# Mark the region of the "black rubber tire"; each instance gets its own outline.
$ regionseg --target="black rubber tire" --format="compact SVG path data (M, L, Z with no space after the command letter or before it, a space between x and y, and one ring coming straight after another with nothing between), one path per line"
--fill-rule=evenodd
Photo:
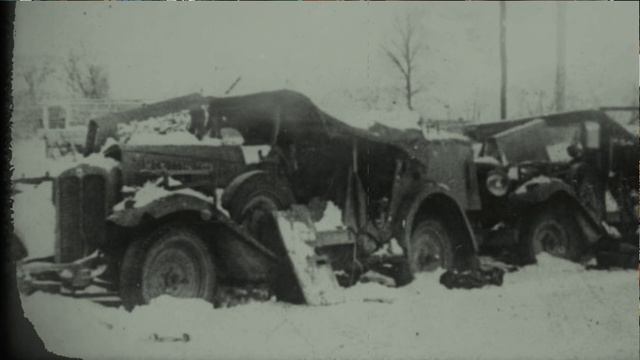
M153 298L163 294L167 294L178 297L201 298L212 302L217 283L216 278L216 271L210 250L198 234L185 226L175 225L166 225L149 234L132 242L125 252L120 270L119 286L121 299L126 309L130 310L137 305L146 304ZM183 286L185 280L193 282L186 285L192 288L171 289L174 291L167 291L167 283L169 275L174 276L177 267L178 273L192 271L192 274L183 274L178 286ZM154 286L164 276L165 287L164 291L160 291ZM188 275L196 274L197 278L188 279ZM170 282L179 283L174 278ZM166 273L161 272L166 269Z
M449 231L441 220L433 218L429 218L419 222L412 232L410 243L407 249L410 269L412 273L435 271L439 267L450 270L453 266L453 252L452 239Z
M580 236L577 223L571 216L571 212L561 207L545 207L535 212L531 218L530 222L524 226L520 243L523 253L525 264L531 263L535 263L537 254L543 251L555 256L576 262L581 260L585 252L584 244Z
M270 176L255 176L242 184L236 190L233 196L228 203L228 210L231 218L239 224L244 225L252 236L270 249L275 250L281 248L280 244L274 243L271 211L278 210L288 209L294 201L293 195L287 183Z

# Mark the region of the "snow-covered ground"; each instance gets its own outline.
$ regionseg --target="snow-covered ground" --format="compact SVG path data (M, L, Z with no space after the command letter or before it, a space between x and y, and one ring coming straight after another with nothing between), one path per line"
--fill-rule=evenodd
M503 286L469 290L448 290L438 282L440 273L421 276L408 286L395 289L374 283L360 284L344 291L346 303L321 307L297 306L275 302L255 302L230 308L214 309L208 302L162 297L129 313L122 308L108 308L87 300L40 293L22 297L23 310L47 348L57 354L88 359L97 358L302 359L353 358L364 359L629 359L638 357L638 274L634 271L587 271L582 266L547 256L541 256L539 264L506 274ZM45 256L53 250L53 208L50 202L50 183L37 186L20 186L22 192L14 198L15 223L30 252ZM58 168L62 162L37 161L38 157L24 152L36 150L35 145L17 145L13 165L34 176L49 168ZM188 341L164 342L153 338L180 338L188 333Z
M87 359L109 357L122 358L277 359L333 359L346 358L371 359L638 359L638 303L637 276L634 271L587 271L581 266L543 255L539 264L506 275L504 286L470 290L448 290L438 283L438 274L422 276L406 287L395 289L372 283L358 285L344 291L348 301L342 304L320 307L298 306L275 302L251 303L230 308L215 309L207 302L163 297L130 313L120 308L108 308L86 300L66 298L56 295L36 294L22 298L25 313L49 350L59 354ZM155 333L161 338L189 336L189 342L160 342L152 340Z

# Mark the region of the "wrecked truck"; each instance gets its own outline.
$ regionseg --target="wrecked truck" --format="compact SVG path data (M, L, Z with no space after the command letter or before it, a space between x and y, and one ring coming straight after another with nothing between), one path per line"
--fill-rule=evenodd
M637 169L638 163L637 108L610 108L606 109L576 111L468 126L464 132L481 145L476 161L479 181L487 184L482 193L483 210L467 213L480 230L483 247L514 249L519 261L527 263L535 261L535 256L542 251L575 261L584 261L595 255L602 263L603 249L612 250L617 249L617 257L624 256L622 266L636 267L637 261ZM616 122L606 113L611 110L626 112L625 123ZM633 248L624 255L619 246L626 241Z
M51 259L24 259L18 266L24 282L35 288L45 284L76 291L93 284L116 290L129 308L163 294L184 297L198 297L213 301L220 285L239 286L265 282L278 298L294 302L309 302L308 284L300 283L305 271L297 271L292 237L303 239L313 250L301 263L328 264L342 286L353 284L365 271L374 270L394 276L397 286L409 282L413 273L441 268L465 270L477 266L475 237L463 209L478 199L467 193L469 183L451 171L469 172L469 154L457 155L455 142L432 145L380 125L368 130L356 129L320 110L306 96L288 90L222 98L190 95L90 120L83 162L53 178L53 199L56 211L55 256ZM328 228L321 226L329 205L339 208L341 224ZM459 178L455 190L442 183L441 179ZM428 153L448 155L430 164ZM290 230L301 223L311 236Z

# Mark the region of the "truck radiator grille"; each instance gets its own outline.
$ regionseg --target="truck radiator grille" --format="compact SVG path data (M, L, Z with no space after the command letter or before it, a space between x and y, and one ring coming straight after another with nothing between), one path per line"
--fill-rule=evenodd
M70 262L90 254L105 235L105 225L106 209L105 205L106 197L106 179L103 175L95 174L87 174L83 176L78 176L72 172L61 175L57 180L58 184L55 188L57 222L56 235L56 252L55 257L58 262Z
M101 243L105 235L105 220L107 215L105 206L106 196L106 182L103 176L93 174L84 177L84 189L83 193L84 199L83 204L83 222L87 248L85 250L88 252L95 250L96 246Z

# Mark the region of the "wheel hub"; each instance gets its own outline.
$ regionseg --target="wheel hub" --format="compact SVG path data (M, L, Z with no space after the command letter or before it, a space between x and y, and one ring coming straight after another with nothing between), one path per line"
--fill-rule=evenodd
M168 293L174 293L178 291L179 286L186 284L188 284L188 280L185 276L181 269L173 266L170 266L167 271L162 274L162 276L164 283L165 291Z
M166 294L178 297L198 297L201 291L200 286L202 279L202 275L198 265L190 255L187 249L174 247L169 248L158 254L153 259L149 259L143 279L142 290L144 297L148 300L161 295Z
M537 254L544 251L554 256L561 257L565 257L567 252L566 237L563 230L559 224L548 222L539 228L533 242L534 248L534 252Z
M414 247L413 252L415 257L413 262L415 265L417 271L432 271L443 266L442 261L442 247L440 244L439 236L433 232L430 231L423 234L414 243Z

